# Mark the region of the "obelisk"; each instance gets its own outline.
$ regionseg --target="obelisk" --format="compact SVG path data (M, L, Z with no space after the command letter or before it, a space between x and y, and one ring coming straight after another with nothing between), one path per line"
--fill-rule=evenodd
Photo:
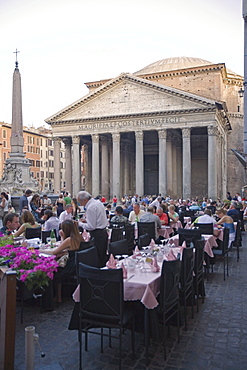
M24 147L23 129L22 108L21 76L19 71L17 57L17 53L19 53L16 48L16 57L15 68L13 76L12 108L12 126L10 142L11 146L11 151L4 165L3 175L0 184L2 191L9 191L13 195L22 195L23 191L27 189L31 189L35 192L39 191L39 182L31 177L30 168L31 164L29 160L25 158Z

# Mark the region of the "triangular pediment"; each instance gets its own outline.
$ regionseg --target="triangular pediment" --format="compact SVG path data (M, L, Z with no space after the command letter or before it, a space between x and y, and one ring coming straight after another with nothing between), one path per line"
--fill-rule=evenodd
M205 98L154 82L150 82L145 79L128 74L122 74L116 78L109 81L102 86L67 107L56 114L46 119L46 123L53 123L67 121L76 121L109 117L126 116L142 114L153 114L157 112L165 112L195 111L215 108L215 101Z

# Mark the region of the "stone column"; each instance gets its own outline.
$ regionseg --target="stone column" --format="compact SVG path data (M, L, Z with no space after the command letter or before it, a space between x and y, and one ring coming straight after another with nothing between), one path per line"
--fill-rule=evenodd
M54 149L54 193L56 194L61 192L61 176L60 171L61 173L60 154L60 149L61 139L58 137L53 137Z
M107 200L109 197L109 172L108 153L108 140L106 137L102 136L100 137L101 145L101 191L101 195L106 197Z
M167 152L167 147L166 143L167 135L167 131L165 130L158 130L159 144L159 192L162 196L166 196L167 194L167 177L166 170Z
M63 140L65 147L65 176L66 186L66 190L72 193L72 165L71 146L71 139L67 138L63 139Z
M165 194L171 196L171 195L173 191L173 177L172 158L172 139L170 133L167 138L167 144L166 157L167 163L166 161L167 169L167 194Z
M207 127L208 133L208 197L212 198L214 200L218 199L217 198L217 154L216 156L217 142L216 138L217 136L217 127L211 125Z
M97 134L93 134L92 137L92 193L93 197L99 195L99 182L100 176L99 169L100 171L99 164L99 135Z
M123 164L124 168L123 173L123 178L124 188L123 195L128 194L129 194L129 187L130 189L129 183L130 179L129 177L131 165L130 162L129 149L130 151L129 145L126 143L124 143L124 159Z
M180 146L176 146L176 150L177 166L177 178L178 182L177 189L178 193L177 196L178 198L182 198L182 159L181 148L181 144Z
M116 195L116 196L119 201L120 197L120 133L114 133L112 134L113 148L113 171L112 184L112 188L113 196Z
M182 130L183 150L183 199L186 199L191 197L191 142L190 138L191 134L191 129L189 128L185 128L183 129Z
M172 165L173 171L172 182L173 180L172 189L172 196L173 198L177 198L178 196L178 187L177 170L178 163L177 158L177 149L174 143L172 146Z
M137 131L135 132L136 144L136 192L139 196L143 196L144 194L144 165L143 146L143 132L141 131Z
M85 188L91 195L92 193L92 146L87 146L87 156L88 160L87 165L87 171L86 188Z
M76 197L78 193L81 189L81 175L80 156L80 136L74 136L72 137L73 151L73 163L72 169L73 179L73 196L75 196Z

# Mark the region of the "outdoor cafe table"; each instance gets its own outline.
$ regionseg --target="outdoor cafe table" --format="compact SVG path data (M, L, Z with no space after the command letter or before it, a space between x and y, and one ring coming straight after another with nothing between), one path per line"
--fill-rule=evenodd
M204 239L205 240L204 251L205 252L211 257L213 258L214 256L212 249L214 247L218 247L217 240L216 242L217 237L213 236L214 235L202 234L202 236ZM170 238L170 242L173 242L177 247L179 244L179 236L178 234Z
M160 268L160 272L152 272L147 264L146 268L144 273L137 265L133 273L129 272L127 275L127 279L124 279L124 301L140 301L144 306L144 340L146 351L146 358L148 358L149 334L150 333L149 320L150 310L151 310L158 306L157 296L158 296L160 288L160 281L162 262L159 263ZM78 285L73 295L74 302L80 302L80 290ZM172 249L175 255L182 253L183 247L174 247ZM167 256L170 250L167 246L165 252L165 256ZM77 310L75 306L74 311Z

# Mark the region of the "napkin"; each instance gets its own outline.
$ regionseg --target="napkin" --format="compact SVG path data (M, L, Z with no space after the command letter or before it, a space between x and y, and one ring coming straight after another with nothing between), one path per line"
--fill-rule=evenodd
M182 248L186 248L187 247L186 242L185 240L182 245Z
M114 257L113 254L111 254L109 259L107 263L106 262L106 266L110 269L115 269L116 267L117 262Z
M134 254L136 255L140 255L141 254L139 248L138 250L138 246L136 246L134 250Z
M149 245L152 247L156 246L155 245L155 242L152 238L151 241Z
M127 277L127 269L124 264L125 263L122 263L122 267L121 265L123 272L123 279L126 279Z
M160 270L160 268L157 262L157 257L154 257L152 260L150 267L151 265L151 271L154 272L159 272Z
M90 233L89 233L84 229L83 233L82 234L83 239L84 237L85 242L89 241L90 239Z
M171 248L167 256L167 260L169 261L176 260L177 257L176 256L174 253L174 252Z

